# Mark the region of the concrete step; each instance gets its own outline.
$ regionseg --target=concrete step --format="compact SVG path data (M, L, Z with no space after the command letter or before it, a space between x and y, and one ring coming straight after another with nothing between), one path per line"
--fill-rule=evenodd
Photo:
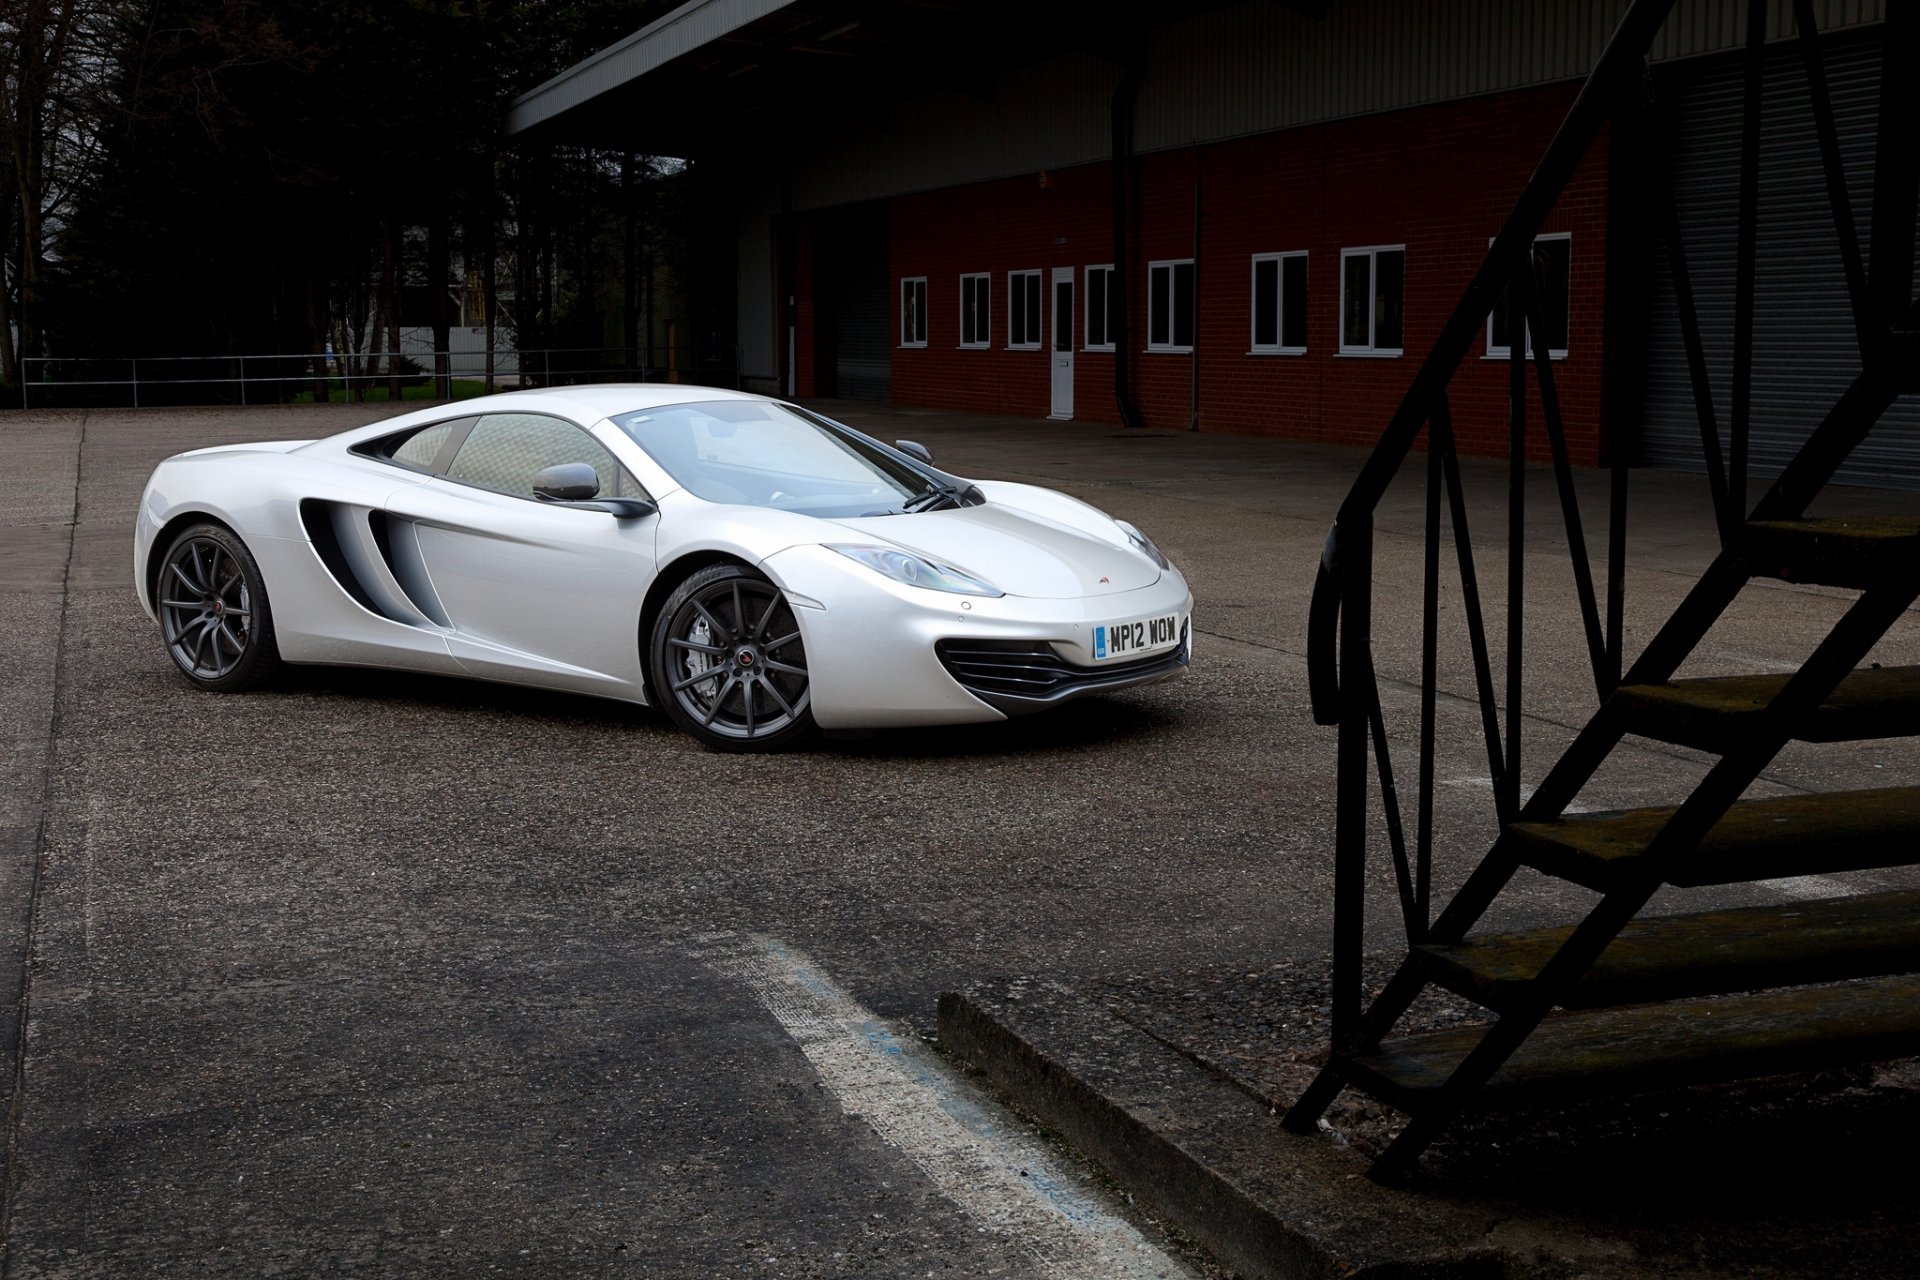
M1798 988L1715 999L1570 1013L1546 1019L1471 1101L1476 1111L1515 1108L1872 1062L1920 1054L1920 977L1902 976L1836 986ZM1486 1026L1472 1026L1389 1041L1372 1050L1338 1057L1342 1076L1375 1096L1413 1114L1438 1098L1447 1077L1484 1035Z
M1763 711L1787 684L1789 674L1686 679L1665 684L1622 686L1614 695L1626 708L1630 733L1711 752L1725 752L1747 739ZM1867 668L1851 672L1793 737L1803 742L1838 742L1920 735L1920 666Z
M1920 971L1920 892L1902 891L1640 919L1631 922L1559 1003L1566 1008L1589 1008L1713 995ZM1473 936L1453 944L1426 944L1413 947L1413 957L1429 980L1497 1011L1509 1007L1574 931L1569 926Z
M1683 886L1722 884L1904 865L1920 856L1920 787L1902 787L1738 801L1696 847L1666 870L1665 883ZM1644 872L1641 862L1651 842L1674 816L1672 807L1569 815L1554 821L1517 823L1508 829L1525 865L1602 892Z
M1920 517L1878 517L1874 518L1826 518L1783 521L1755 521L1748 523L1739 552L1751 573L1791 582L1864 589L1912 579L1920 570Z

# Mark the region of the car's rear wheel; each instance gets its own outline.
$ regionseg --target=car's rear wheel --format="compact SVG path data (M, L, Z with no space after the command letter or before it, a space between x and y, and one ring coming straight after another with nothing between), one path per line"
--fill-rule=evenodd
M236 692L261 686L279 674L281 666L264 582L257 563L242 541L224 526L204 522L182 531L166 551L155 586L155 602L169 656L184 675L199 688L221 692Z
M770 751L790 746L814 733L806 658L794 612L777 587L755 571L736 564L716 564L697 571L675 589L660 610L652 639L652 681L663 707L674 722L713 749L733 751Z

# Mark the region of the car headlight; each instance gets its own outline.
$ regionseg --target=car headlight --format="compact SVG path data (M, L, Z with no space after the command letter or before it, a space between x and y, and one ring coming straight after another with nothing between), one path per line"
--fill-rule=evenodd
M1170 570L1174 567L1168 559L1146 535L1129 522L1115 519L1114 523L1125 533L1134 546L1148 556L1163 570Z
M905 584L949 593L995 597L1004 596L1003 592L988 583L963 571L893 548L870 545L847 545L827 544L829 549L869 567L887 577Z

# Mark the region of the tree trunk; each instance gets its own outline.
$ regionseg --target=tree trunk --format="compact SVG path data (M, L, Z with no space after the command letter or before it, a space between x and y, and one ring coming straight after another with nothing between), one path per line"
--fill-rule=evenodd
M433 211L429 224L427 249L428 261L427 274L430 293L434 351L435 398L443 400L452 399L451 368L449 356L451 321L447 288L450 272L450 215L444 203Z
M533 289L531 218L531 184L528 179L524 154L515 167L516 188L514 206L514 237L515 341L517 360L523 387L529 372L528 349L537 339L535 295Z
M14 315L11 297L12 280L8 278L4 254L0 254L0 380L10 384L19 384L24 376L13 339L13 325ZM11 206L17 202L17 198L8 201L4 225L10 229L14 224Z
M325 354L327 335L326 310L324 302L324 286L310 239L306 247L306 273L308 339L314 373L312 392L314 404L327 403L330 399L329 371Z
M386 340L388 355L388 389L390 402L398 402L402 397L398 312L399 300L398 267L400 255L400 229L397 219L389 218L385 226L383 274L384 309L386 317Z
M639 257L635 154L630 148L622 156L621 194L622 210L622 267L623 289L622 335L624 340L626 368L631 375L639 366Z
M345 314L342 321L342 346L346 353L346 366L351 400L364 403L367 393L364 353L367 347L368 312L370 301L364 283L349 289ZM353 256L357 280L364 282L368 275L369 261L364 245L359 245Z
M485 202L481 220L481 273L486 352L485 361L485 391L490 394L496 390L496 361L498 298L497 260L499 252L498 221L497 160L490 157L484 184Z

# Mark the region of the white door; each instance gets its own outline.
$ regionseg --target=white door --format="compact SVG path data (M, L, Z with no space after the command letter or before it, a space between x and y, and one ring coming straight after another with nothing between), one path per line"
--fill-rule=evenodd
M390 548L398 579L415 564L448 633L447 644L454 658L472 675L619 697L636 697L640 687L640 607L653 576L656 516L634 519L534 500L532 482L539 470L556 463L587 463L599 473L604 496L637 495L639 487L602 445L576 424L544 415L514 413L480 416L442 475L389 497Z
M1074 267L1053 268L1052 278L1051 407L1050 418L1069 421L1073 416L1074 336L1076 310L1075 303Z

